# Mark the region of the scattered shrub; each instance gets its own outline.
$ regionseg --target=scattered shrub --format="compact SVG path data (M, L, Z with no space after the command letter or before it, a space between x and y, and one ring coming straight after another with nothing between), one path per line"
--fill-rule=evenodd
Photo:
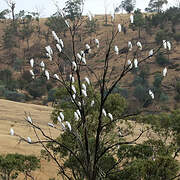
M30 93L29 94L35 98L40 97L45 94L47 90L45 80L41 78L42 79L37 79L31 82L27 88L26 86L26 90Z
M153 85L155 88L160 88L162 80L163 80L163 76L159 73L157 73L156 75L155 73Z
M179 33L175 33L173 36L174 40L178 42L180 41L180 33L178 32Z
M48 102L52 102L55 101L56 97L55 94L56 96L57 89L53 88L55 89L51 89L48 93Z
M13 101L22 102L26 101L25 100L25 95L17 92L15 91L10 91L9 90L5 91L5 95L4 93L6 99Z
M155 38L155 40L157 44L161 44L164 39L167 39L168 36L167 32L163 31L165 30L161 30L157 32Z
M24 61L21 59L16 58L13 63L13 67L15 71L21 71L24 64Z
M159 99L161 102L165 102L168 101L168 95L162 92Z
M169 64L169 60L163 55L164 54L160 52L160 53L157 54L156 59L157 64L161 65L159 66L164 66Z
M147 88L146 88L141 85L137 85L137 86L134 91L134 96L142 103L143 103L148 99L149 99L147 91Z

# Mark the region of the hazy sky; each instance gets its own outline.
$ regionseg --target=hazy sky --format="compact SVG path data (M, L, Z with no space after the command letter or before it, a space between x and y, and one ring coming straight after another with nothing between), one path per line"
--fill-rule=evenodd
M16 12L19 12L20 10L31 11L35 11L35 12L39 11L41 16L44 17L50 16L51 15L56 12L56 8L52 0L14 0L16 3ZM88 11L90 11L94 14L103 14L105 10L105 5L106 3L107 11L108 13L112 12L113 8L113 5L118 5L119 2L121 2L121 0L86 0L85 3L84 12L86 15ZM136 0L136 8L140 8L140 9L144 10L145 6L146 8L150 0ZM2 10L8 7L4 0L0 0L0 10ZM60 8L63 8L66 0L53 0L56 1L57 1ZM172 6L176 0L169 0L169 5Z

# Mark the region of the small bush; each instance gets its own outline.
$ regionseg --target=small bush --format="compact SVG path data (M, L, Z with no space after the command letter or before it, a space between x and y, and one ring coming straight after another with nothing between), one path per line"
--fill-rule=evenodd
M6 89L4 85L0 85L0 96L3 97L5 93Z
M162 92L159 99L161 102L165 102L168 101L168 95Z
M25 95L17 92L15 91L11 91L7 90L6 92L5 90L5 98L8 100L20 102L24 102L25 100Z
M155 73L153 85L155 88L160 88L162 80L163 80L163 76L159 73L157 73L156 75Z
M24 64L24 61L20 59L16 58L13 63L13 66L14 70L19 72L20 71L21 71Z
M147 89L141 85L139 85L135 88L134 92L134 96L142 103L144 103L148 98L149 100L148 92L147 94Z
M0 73L0 79L4 84L8 84L8 82L12 80L12 72L8 69L3 69L5 70L1 70Z
M180 41L180 33L178 32L179 33L175 33L173 36L174 40L178 42Z
M163 31L165 30L161 30L157 32L155 38L156 44L159 44L157 45L161 44L164 39L167 39L168 35L167 32Z
M156 60L157 64L161 65L159 66L164 66L169 64L169 60L162 54L164 53L159 52L161 53L158 53L157 57L156 55Z
M56 96L57 89L53 88L55 89L51 89L48 93L48 102L52 102L55 101L56 97L55 94Z
M178 94L180 94L180 82L177 82L176 85L176 87L175 87Z
M45 81L43 80L45 79L37 79L33 81L32 81L26 89L30 95L34 97L35 98L40 97L45 94L47 90Z
M174 99L178 102L180 101L180 94L177 94Z

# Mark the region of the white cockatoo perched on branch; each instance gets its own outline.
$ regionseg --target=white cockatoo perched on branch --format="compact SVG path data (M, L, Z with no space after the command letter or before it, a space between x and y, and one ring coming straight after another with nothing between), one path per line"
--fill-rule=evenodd
M121 24L118 24L118 32L121 32L122 30L122 28Z
M15 133L13 128L10 128L10 135L13 136L14 136Z
M165 40L163 40L163 45L164 49L167 49L167 41Z
M138 66L138 60L136 59L134 59L134 67L137 68Z
M83 82L82 86L82 90L83 88L86 92L86 86Z
M29 71L32 76L33 80L35 78L35 74L34 74L33 70L31 70Z
M58 44L56 44L56 46L60 53L62 52L62 49L60 45Z
M60 124L62 121L59 115L57 118L57 119Z
M72 129L71 124L67 121L65 121L65 122L71 132Z
M30 116L27 116L27 121L32 124L32 120Z
M90 85L90 81L88 77L86 77L84 78L87 84Z
M130 22L131 24L134 23L134 17L131 13L130 18Z
M150 57L153 56L154 50L152 49L149 51L149 55Z
M112 122L113 118L113 117L111 113L108 113L108 116Z
M164 78L167 74L167 70L166 66L163 70L163 76Z
M45 47L46 50L48 54L53 55L53 51L51 47L49 45Z
M43 72L45 69L45 65L43 61L41 61L40 66L42 69Z
M59 114L61 119L62 119L63 122L64 119L64 115L61 111Z
M106 109L102 109L102 113L106 118L107 114L106 111L104 110Z
M150 95L153 100L154 98L154 94L150 89L149 91L149 95Z
M95 103L95 101L93 99L91 102L91 107L93 107Z
M72 69L73 71L77 71L77 65L75 61L73 61L72 64Z
M141 42L140 43L138 40L137 45L140 50L142 50L142 46Z
M60 40L55 32L56 31L52 31L53 38L58 42L56 43L60 43Z
M127 64L129 66L130 70L133 66L132 62L128 59Z
M74 112L74 117L77 122L79 120L79 116L77 112Z
M132 51L132 45L131 41L128 41L128 47L129 51Z
M80 61L82 58L80 54L78 53L77 52L77 56Z
M83 96L87 97L87 93L83 88L82 91Z
M79 109L76 110L76 111L79 117L81 117L81 114Z
M99 47L99 41L96 37L95 39L95 43L97 47L98 49Z
M52 49L49 45L45 47L46 51L47 51L46 56L50 59L48 60L52 61L53 50Z
M82 60L82 63L86 65L86 61L85 57L82 57L81 62Z
M71 88L74 93L75 95L76 93L76 89L74 85L71 85Z
M62 48L64 47L64 43L62 39L60 39L60 44Z
M70 26L69 23L66 19L65 22L65 23L69 29Z
M168 40L166 43L167 44L167 48L170 52L171 48L171 44Z
M54 124L50 123L48 123L48 126L52 127L53 128L54 128Z
M34 59L32 59L34 58L30 59L30 64L33 69L34 65Z
M118 56L119 52L118 46L115 46L114 49L115 52Z
M48 81L50 78L50 76L48 70L45 70L45 75Z
M60 80L59 76L56 74L54 74L53 77L58 80Z
M30 144L32 141L30 137L27 137L27 140Z

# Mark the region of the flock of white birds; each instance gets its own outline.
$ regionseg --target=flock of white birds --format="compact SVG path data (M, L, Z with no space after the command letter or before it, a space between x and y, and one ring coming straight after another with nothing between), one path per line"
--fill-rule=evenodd
M76 62L80 63L81 64L86 65L86 62L85 55L91 51L91 47L87 44L85 45L85 49L84 51L80 51L80 53L77 53L77 57L76 61L72 61L71 65L72 71L76 71L78 70L78 66ZM68 121L64 121L65 118L63 112L60 112L58 118L57 116L57 120L60 124L62 128L62 130L67 130L68 127L69 131L73 130L72 129L71 125ZM53 38L57 41L56 47L60 54L63 50L64 46L63 40L58 37L56 33L53 30L52 33ZM74 83L75 83L75 79L73 75L71 73L70 75L71 87L72 93L71 98L72 96L72 102L76 103L75 102L76 97L77 93ZM82 83L81 87L81 91L82 95L86 98L88 96L87 93L87 88L85 84L90 85L90 81L88 77L84 77L85 83ZM53 59L53 51L52 49L49 45L45 47L47 57L48 57L51 62ZM138 68L138 59L134 58L133 64L129 58L127 61L128 68L132 69L134 64L134 68ZM40 66L44 72L45 75L48 81L50 79L50 75L48 70L46 68L45 64L42 60ZM77 122L81 117L81 114L80 109L77 109L74 113L74 118ZM163 40L163 45L164 49L171 50L171 44L169 41ZM113 117L111 113L106 113L105 109L102 109L102 115L106 117L106 116L110 118L111 122L113 119ZM132 51L133 47L131 41L128 41L128 47L129 51ZM138 49L141 50L143 49L142 43L138 41L136 45L137 45ZM32 69L33 68L35 64L34 59L30 59L30 65ZM98 49L100 47L100 43L98 39L96 37L95 42L95 43ZM155 98L154 94L150 88L149 91L149 95L150 95L153 100ZM117 45L115 45L114 50L117 55L119 54L119 49ZM164 78L167 74L167 67L165 67L162 73ZM149 58L153 57L154 52L153 48L149 52ZM131 13L130 18L130 23L134 23L134 17ZM28 116L27 119L28 122L33 125L33 124L32 120L30 116ZM35 78L35 74L31 68L30 73L31 74L33 79ZM10 130L10 135L16 135L12 127ZM121 32L122 30L121 24L118 24L118 32ZM54 74L53 77L54 78L58 80L60 80L58 74ZM48 127L49 126L53 128L56 128L54 124L52 123L48 123ZM31 137L27 137L27 141L28 143L32 143ZM93 17L93 15L89 13L89 20L91 21ZM96 101L92 100L91 103L91 107L93 107ZM70 26L67 20L65 20L66 25L70 28ZM77 102L78 105L81 106L81 102Z

